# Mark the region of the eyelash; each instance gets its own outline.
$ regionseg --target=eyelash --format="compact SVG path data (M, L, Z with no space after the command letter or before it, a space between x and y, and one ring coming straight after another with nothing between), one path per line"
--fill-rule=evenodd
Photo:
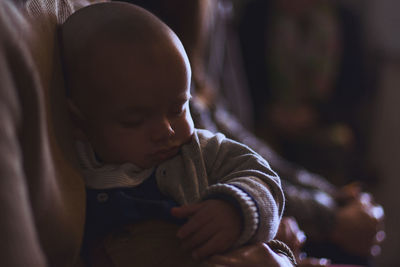
M133 128L138 127L145 121L143 120L139 120L137 121L132 121L120 122L123 127L126 128Z

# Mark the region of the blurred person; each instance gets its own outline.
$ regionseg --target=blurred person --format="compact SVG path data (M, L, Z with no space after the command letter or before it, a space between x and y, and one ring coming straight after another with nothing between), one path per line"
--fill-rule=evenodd
M364 137L360 132L359 114L355 113L361 105L353 103L365 100L369 93L364 83L361 39L356 18L346 10L341 9L329 1L309 0L292 2L276 0L278 1L250 1L243 10L240 29L247 73L255 104L256 126L258 134L272 143L283 155L328 177L336 186L326 184L316 186L312 195L327 207L332 205L332 218L324 217L325 230L315 235L316 230L307 228L315 216L299 212L296 201L288 201L287 214L295 214L301 226L310 237L305 249L320 256L329 251L342 251L330 256L336 258L353 258L347 252L354 255L354 262L365 262L368 250L379 251L375 246L382 238L383 211L372 199L370 195L361 192L360 182L371 182L370 176L363 160L365 142ZM346 221L354 229L358 228L355 221L363 221L356 210L362 210L372 222L363 224L363 230L357 229L360 237L365 237L364 241L359 238L357 244L340 241L333 234L335 218ZM285 190L287 195L300 196L305 191L290 184ZM336 187L352 181L358 181L338 191ZM304 172L305 177L298 177L304 181L310 180L308 173ZM340 243L340 247L328 245L334 239L334 243ZM373 216L369 211L377 211ZM363 198L368 199L365 204Z
M365 106L371 99L372 88L368 83L373 79L366 73L366 63L363 45L362 29L359 19L349 10L332 1L320 0L303 0L294 2L283 0L260 1L256 0L249 3L244 9L241 24L241 36L245 58L246 69L255 106L257 134L270 142L281 155L313 171L324 175L333 183L339 186L355 181L361 181L370 185L377 181L371 164L366 160L366 133L368 114Z

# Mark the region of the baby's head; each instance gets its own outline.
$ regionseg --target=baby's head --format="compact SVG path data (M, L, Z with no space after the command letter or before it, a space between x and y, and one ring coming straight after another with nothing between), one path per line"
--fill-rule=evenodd
M99 157L106 163L133 163L142 168L149 168L177 154L181 145L189 141L193 133L193 123L189 108L191 70L187 56L181 43L175 34L162 22L144 9L126 3L110 2L88 6L74 13L64 24L61 30L63 58L70 101L70 105L74 120L76 138L89 142Z

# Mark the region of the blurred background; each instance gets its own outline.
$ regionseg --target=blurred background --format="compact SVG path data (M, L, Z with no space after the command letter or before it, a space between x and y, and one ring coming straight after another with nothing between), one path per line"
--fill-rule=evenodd
M288 159L329 178L331 182L339 186L356 180L362 182L365 189L374 194L376 201L384 206L386 236L381 253L376 259L376 266L399 266L400 232L399 190L400 186L400 34L400 0L338 0L334 1L314 0L292 1L288 0L262 1L236 1L236 20L239 31L244 65L253 104L254 130L258 136L269 141L279 153Z
M400 257L398 253L400 246L400 191L400 56L400 0L345 0L327 1L310 0L292 1L288 0L262 1L236 1L236 20L239 31L244 64L253 103L254 129L258 136L269 141L280 154L287 158L329 178L331 182L339 186L357 180L362 182L365 189L373 193L378 203L384 206L386 219L385 223L386 237L381 253L376 260L376 266L400 266Z
M397 13L400 9L400 2L396 0L388 0L374 1L371 0L367 1L358 1L359 8L363 14L363 19L366 29L367 46L372 56L376 58L377 81L377 91L375 105L370 108L374 111L371 120L371 134L369 150L369 157L375 162L381 177L379 184L375 190L377 200L384 205L386 214L386 225L387 237L382 247L382 253L377 261L380 266L399 266L400 260L398 253L400 246L400 210L399 206L400 200L398 189L400 185L400 143L399 139L400 133L400 87L400 35L399 31L400 27L400 18Z

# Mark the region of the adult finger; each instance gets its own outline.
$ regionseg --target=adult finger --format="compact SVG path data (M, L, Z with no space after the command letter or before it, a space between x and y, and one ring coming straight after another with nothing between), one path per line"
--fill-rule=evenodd
M242 260L234 256L222 255L213 255L208 261L208 263L216 265L219 267L229 266L230 267L237 267L241 266L241 264Z

